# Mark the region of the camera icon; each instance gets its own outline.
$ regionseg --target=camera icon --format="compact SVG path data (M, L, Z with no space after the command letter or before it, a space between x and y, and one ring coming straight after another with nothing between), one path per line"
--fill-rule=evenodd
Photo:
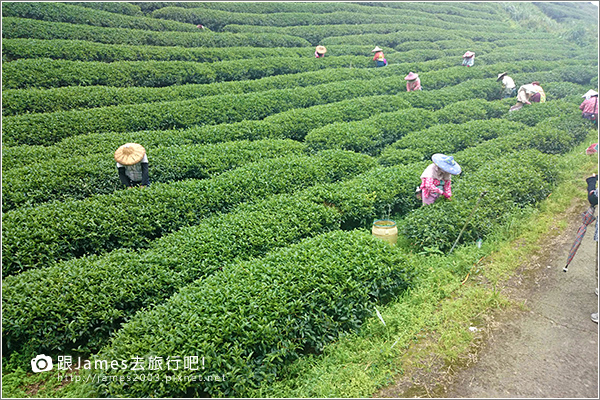
M48 371L52 369L53 365L52 358L43 354L40 354L31 360L31 365L32 371L36 373Z

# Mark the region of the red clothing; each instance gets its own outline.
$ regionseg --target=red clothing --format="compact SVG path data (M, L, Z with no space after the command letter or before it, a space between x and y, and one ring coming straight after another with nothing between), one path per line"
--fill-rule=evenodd
M421 188L423 192L423 197L429 197L433 193L437 193L442 195L447 198L451 198L451 180L444 181L443 190L441 190L437 187L440 185L440 180L433 178L422 178Z
M418 78L412 81L407 81L407 85L406 87L408 92L412 91L421 90L421 88L420 79Z
M594 96L583 101L579 108L584 113L590 113L597 114L598 112L598 96Z
M376 53L375 54L373 58L374 61L378 61L376 60L380 58L380 57L383 58L384 56L384 55L382 51L380 51Z
M437 198L441 195L448 199L452 196L451 189L451 175L448 173L440 169L436 164L432 163L425 169L420 178L421 178L422 182L420 186L421 190L422 200L424 204L433 204Z

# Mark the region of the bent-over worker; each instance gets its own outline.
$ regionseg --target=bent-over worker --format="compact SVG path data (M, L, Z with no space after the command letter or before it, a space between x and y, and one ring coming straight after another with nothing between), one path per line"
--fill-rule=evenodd
M126 143L118 148L115 152L114 157L118 171L120 180L128 189L134 186L139 186L144 187L149 185L148 159L144 147L136 143Z
M530 84L522 85L519 89L517 93L517 103L512 107L511 107L510 111L514 111L522 108L524 104L531 105L531 102L545 102L546 96L543 90L539 84L539 82L535 81Z
M413 91L422 90L422 89L419 76L415 73L411 72L404 78L407 82L407 86L406 87L408 92Z
M452 156L448 156L440 153L437 153L432 156L433 163L428 166L424 171L421 176L422 183L417 190L420 192L423 205L429 205L434 203L441 195L450 200L452 195L451 190L451 176L461 174L461 168Z
M373 58L373 59L376 63L377 68L378 67L382 67L387 65L387 61L384 56L382 49L377 46L371 51L376 53L375 54Z
M324 56L327 51L326 47L321 45L317 46L316 45L315 56L316 58L320 58L324 57Z
M462 65L465 66L470 67L474 65L474 61L475 53L471 51L467 51L463 56L463 58Z
M590 89L587 93L582 96L586 99L581 103L580 108L582 111L582 117L588 119L593 122L597 124L598 112L598 92Z
M509 98L515 96L516 92L516 86L514 81L511 77L507 75L507 71L498 75L497 81L501 81L502 83L502 97L505 98Z

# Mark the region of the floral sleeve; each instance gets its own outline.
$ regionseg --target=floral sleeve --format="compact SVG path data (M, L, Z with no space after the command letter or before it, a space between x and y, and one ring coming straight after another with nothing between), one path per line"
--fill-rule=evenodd
M444 197L449 198L451 197L451 182L452 181L448 180L444 183L444 188L443 193Z

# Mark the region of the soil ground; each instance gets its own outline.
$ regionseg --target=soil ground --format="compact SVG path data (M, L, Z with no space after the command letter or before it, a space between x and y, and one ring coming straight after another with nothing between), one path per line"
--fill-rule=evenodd
M593 240L594 224L590 225L580 247L566 273L562 271L581 222L581 214L589 204L578 202L565 213L570 224L563 232L550 238L542 246L543 250L529 259L500 289L501 293L525 307L511 307L487 317L479 337L462 366L438 367L427 372L419 371L378 393L375 397L493 398L598 398L598 325L591 320L590 314L598 311L598 298L594 291L597 286L595 271L597 242Z

